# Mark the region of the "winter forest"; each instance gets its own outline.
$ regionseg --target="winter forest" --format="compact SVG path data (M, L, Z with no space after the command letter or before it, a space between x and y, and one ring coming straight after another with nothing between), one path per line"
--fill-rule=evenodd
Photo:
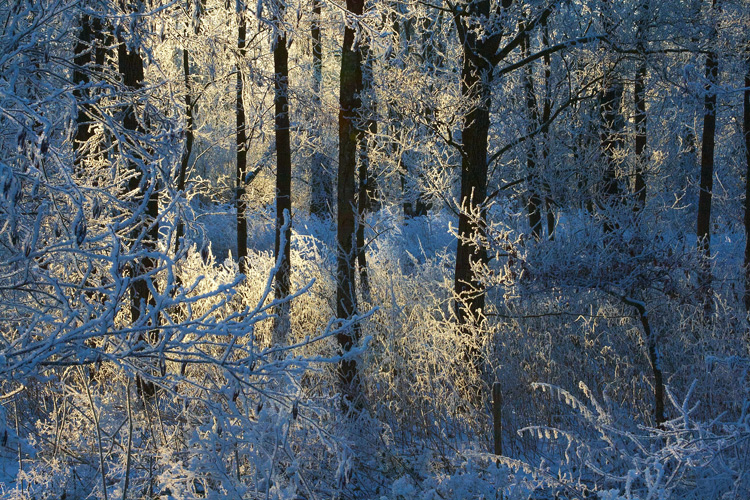
M11 499L152 499L405 500L538 499L750 499L750 2L742 0L0 0L0 497Z

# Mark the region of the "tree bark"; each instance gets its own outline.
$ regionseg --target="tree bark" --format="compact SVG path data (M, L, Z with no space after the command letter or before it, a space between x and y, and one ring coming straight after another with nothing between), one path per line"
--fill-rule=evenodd
M654 419L656 427L661 427L666 420L665 415L665 389L663 381L663 374L661 366L661 356L658 348L656 336L650 325L649 316L644 303L640 301L627 297L623 297L623 302L636 308L642 325L647 346L648 357L654 379Z
M377 135L377 123L375 119L376 105L371 94L373 74L372 68L373 62L372 54L368 43L362 43L361 52L366 60L362 66L362 84L361 93L367 100L367 104L362 103L361 109L366 114L364 129L359 136L359 180L357 199L358 219L356 230L357 263L360 287L365 301L370 302L370 292L365 245L365 238L366 214L371 211L375 200L375 179L370 170L368 141Z
M333 181L326 164L326 156L317 149L311 155L311 186L310 213L324 219L328 219L331 215L333 204ZM312 9L313 16L311 30L313 65L313 104L317 115L322 114L321 102L322 68L321 13L322 0L313 0ZM315 118L312 132L318 140L321 136L321 129L319 121Z
M236 67L236 180L235 202L237 222L237 256L241 273L247 273L247 228L245 191L247 166L247 148L246 119L243 98L243 66L245 53L246 27L244 15L244 5L238 2L238 42L239 56Z
M647 188L644 175L644 170L647 160L645 152L647 145L646 85L647 71L647 64L645 46L645 38L648 18L649 2L647 0L642 2L638 28L636 48L639 60L634 82L634 98L635 114L634 118L635 132L635 168L634 191L636 199L634 208L636 212L642 211L645 207L647 192Z
M90 66L94 58L93 33L90 17L84 14L80 18L80 30L74 52L74 61L73 82L76 86L73 93L77 103L76 135L74 143L76 148L75 163L76 170L81 174L82 161L85 145L93 134L90 127L90 106L88 102L89 92L83 88L90 80L89 76Z
M605 168L599 200L599 205L603 212L603 227L606 234L614 231L618 226L610 211L622 202L622 192L617 173L619 166L619 162L617 158L617 151L622 148L622 131L624 127L624 121L620 111L623 93L623 87L620 83L609 82L605 87L600 99L600 112L602 123L600 139L602 154L604 158Z
M159 234L157 221L158 215L158 194L159 190L157 174L154 169L147 169L144 158L133 159L134 153L128 161L128 168L131 172L127 189L134 194L132 200L135 212L144 211L139 222L132 233L133 241L140 239L144 251L148 253L156 252ZM157 266L157 261L153 257L145 256L139 261L134 262L131 273L133 285L131 299L131 320L134 325L142 316L147 316L147 308L156 306L155 298L150 292L148 273L152 272ZM121 37L118 41L118 68L123 80L123 84L130 93L136 95L143 86L144 78L144 64L137 47L130 48ZM130 102L125 105L123 116L123 127L136 139L137 135L144 133L144 129L137 116L136 102ZM158 325L154 323L157 319L155 315L150 321L148 338L139 333L138 342L154 344L158 341ZM136 387L143 395L154 396L156 388L152 382L142 379L139 374ZM145 237L140 238L140 232L146 230ZM126 145L121 143L120 153Z
M185 87L185 111L186 115L185 132L185 145L178 173L177 184L177 191L182 193L185 189L187 169L192 151L194 140L194 133L193 126L194 122L193 113L193 106L191 94L189 58L189 53L187 49L183 47L182 54L182 62ZM180 247L180 240L184 235L184 222L180 219L177 224L174 251L176 255Z
M698 248L701 260L701 271L699 277L699 284L700 292L708 308L711 284L710 249L711 238L710 228L713 182L716 121L716 103L717 99L715 88L718 76L718 62L716 52L710 51L707 56L706 65L706 76L707 84L705 89L704 108L701 154L701 169L699 189L699 198L697 222L697 230Z
M747 67L744 82L745 86L743 104L743 130L745 149L746 171L745 202L744 227L745 225L746 242L744 258L745 280L745 284L744 303L746 310L750 311L750 56L746 60ZM745 52L750 53L750 47L748 47Z
M527 166L527 190L528 194L527 209L530 228L535 239L539 241L542 236L541 206L542 201L538 191L537 170L537 151L535 138L528 139L528 147L526 156ZM527 124L527 133L531 134L539 125L539 117L538 106L533 83L533 63L525 65L523 81L526 105ZM521 47L522 57L527 58L530 53L530 37L527 32Z
M461 181L460 200L462 209L459 215L457 252L456 256L454 288L456 299L455 313L459 325L465 325L481 320L485 304L485 290L476 277L472 266L479 264L484 265L488 262L486 250L469 242L478 233L482 234L485 215L483 206L486 200L487 188L487 150L490 121L489 114L491 91L492 66L488 62L465 49L461 77L461 92L464 97L474 104L463 120L462 137L463 150L461 170ZM468 213L476 209L480 209L479 220L472 218Z
M338 246L337 263L336 315L343 319L350 318L357 313L357 299L355 285L355 269L356 248L355 244L356 182L356 151L359 132L357 128L357 111L360 106L360 100L357 94L362 85L361 60L359 46L354 46L355 32L347 21L341 57L339 127L339 162L337 196L337 242ZM346 406L351 406L359 392L359 379L356 359L343 359L339 364L339 377ZM348 352L359 339L359 328L355 325L349 330L337 334L337 340L343 353ZM356 16L363 14L364 0L346 0L347 11Z
M488 172L487 153L490 122L490 110L493 73L496 65L522 44L527 31L533 29L547 18L552 13L552 7L548 6L532 21L528 22L501 49L500 44L505 34L501 31L480 35L472 24L476 17L489 18L492 6L490 0L478 0L453 9L454 24L462 45L461 96L471 106L462 118L461 174L460 205L454 286L454 310L458 327L467 336L472 334L472 325L480 325L484 321L485 291L474 270L475 266L486 266L488 258L486 249L471 242L476 235L482 235L485 229ZM480 353L471 347L466 355L469 361L477 371L481 371ZM511 8L512 0L503 0L499 8L506 9ZM471 16L464 15L470 9ZM477 390L477 398L481 393Z
M547 54L543 57L544 71L544 99L541 123L548 123L551 116L552 101L551 90L551 55ZM545 179L543 186L545 197L545 204L547 229L548 239L553 240L556 225L551 189L547 181ZM549 169L549 160L550 140L548 128L542 134L542 152L545 168ZM550 47L549 30L546 17L541 21L542 33L542 42L545 49Z
M274 283L275 299L285 299L290 293L290 251L291 229L291 161L290 138L290 121L288 105L288 54L286 34L282 26L283 6L279 4L275 28L276 32L273 51L274 59L274 85L275 131L277 162L276 195L275 259L279 266L276 273ZM284 344L289 328L289 303L285 302L277 310L278 319L274 329L275 336L274 343Z

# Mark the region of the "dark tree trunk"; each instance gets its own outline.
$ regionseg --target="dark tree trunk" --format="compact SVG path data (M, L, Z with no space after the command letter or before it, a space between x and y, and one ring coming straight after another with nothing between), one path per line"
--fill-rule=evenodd
M665 415L665 389L661 364L661 356L658 350L656 335L651 329L648 312L643 302L626 297L623 297L623 301L627 304L636 308L643 328L644 335L647 345L647 349L649 361L654 379L654 419L656 427L661 427L666 420Z
M312 153L311 162L311 188L310 213L321 218L330 218L333 205L333 180L330 172L326 164L326 156L317 149ZM313 99L315 111L319 116L321 111L322 59L321 20L322 0L313 0L312 9L313 17L311 30L313 65ZM313 132L318 140L321 136L321 126L316 118Z
M356 231L357 263L361 289L364 300L370 302L370 293L365 244L365 225L366 214L371 211L375 202L375 178L370 168L368 143L371 138L375 139L377 132L377 123L375 119L376 104L371 93L372 87L373 72L372 68L373 60L368 43L362 43L361 52L366 60L362 66L362 86L361 93L367 100L366 106L362 103L362 110L366 115L364 126L364 132L359 135L359 180L357 199L358 219Z
M75 140L76 153L75 158L76 170L80 172L84 146L93 135L90 126L90 105L88 101L89 93L82 87L90 81L89 75L91 64L94 58L93 33L91 21L89 15L82 15L80 19L80 30L74 52L74 64L73 81L76 86L73 93L77 103L78 110L76 122L77 126Z
M182 193L185 189L187 171L194 141L194 133L193 126L194 122L193 115L193 106L191 94L189 58L189 53L187 49L183 47L182 54L182 62L185 87L185 111L186 115L185 132L185 145L178 173L177 184L177 191ZM179 220L177 225L174 251L176 255L180 247L180 240L184 235L184 224L182 220Z
M714 158L716 123L716 103L717 99L715 87L718 76L718 62L716 52L710 51L707 56L706 65L706 78L707 82L704 100L704 111L701 152L701 168L699 190L699 199L697 221L697 230L698 248L701 260L701 270L699 278L699 288L705 304L709 308L710 300L711 277L710 260L710 247L711 239L710 228L713 182L714 168Z
M499 40L480 39L459 12L454 12L454 21L463 47L463 58L461 76L461 96L472 105L469 110L462 118L462 149L460 198L461 210L459 214L457 247L454 280L455 314L458 325L466 335L471 335L471 325L481 321L485 305L485 290L472 269L472 265L488 262L486 249L471 244L470 240L478 233L484 232L484 204L486 200L488 167L487 160L488 137L490 124L491 82L494 66L488 58L494 56ZM482 0L473 4L475 14L489 16L490 4L489 0ZM480 369L479 353L472 350L466 354L476 370ZM471 217L469 213L477 209L481 210L478 221ZM512 2L505 0L502 4L508 8Z
M157 251L158 233L158 179L155 169L147 169L144 157L135 159L133 154L128 161L128 169L132 171L128 184L128 190L133 194L133 205L136 212L144 211L139 223L133 233L134 242L139 239L141 231L147 231L141 240L142 250L151 253ZM133 284L131 300L131 320L134 324L142 317L147 316L149 307L155 307L155 298L150 292L148 274L156 268L157 262L153 257L145 256L138 262L134 262L131 274ZM125 40L118 39L118 68L123 80L123 84L129 92L136 95L143 85L144 79L144 64L137 47L129 49ZM125 107L123 114L123 127L134 137L144 133L144 129L137 116L136 102L129 102ZM150 331L148 337L139 334L139 343L147 342L153 344L158 341L158 324L149 323ZM150 382L138 376L137 387L141 393L151 396L155 394L155 386ZM148 321L156 321L155 315ZM121 153L125 145L121 144Z
M610 212L622 202L622 191L617 174L619 167L619 162L617 158L617 151L622 148L622 133L624 126L624 121L620 109L623 93L623 86L619 83L611 82L605 87L600 100L600 112L602 123L602 128L600 139L602 153L605 164L605 169L602 181L601 191L599 195L599 205L603 212L603 230L608 233L617 229L617 224L613 219L614 214Z
M410 163L406 161L406 153L409 148L403 141L403 135L401 129L403 118L397 103L389 103L389 117L394 129L393 136L395 140L392 144L392 150L397 162L397 171L399 175L402 199L402 213L405 219L425 215L429 206L424 202L424 196L417 183L412 180L416 174L410 170ZM415 21L414 16L405 14L403 3L397 9L404 15L401 19L396 15L391 19L394 38L394 44L399 44L399 51L404 57L413 52L418 53L420 58L427 58L432 56L425 48L424 42L421 49L414 50L412 43L414 36L414 27ZM403 69L403 61L391 62Z
M290 293L290 251L291 229L291 161L290 138L290 121L288 105L288 52L286 35L282 28L282 19L276 19L277 36L274 42L274 83L275 131L277 162L276 205L275 258L279 266L275 276L274 289L276 299L285 299ZM289 327L289 303L285 302L277 312L279 318L275 328L275 342L280 344L285 341ZM279 7L279 16L283 16L283 7Z
M647 63L645 49L645 33L648 17L649 1L644 1L641 5L641 10L638 31L637 49L639 56L639 63L636 71L634 84L635 126L635 172L634 191L636 196L635 209L639 213L645 207L647 192L647 187L645 182L644 171L647 161L645 152L647 145L646 85L647 71Z
M547 124L551 117L552 100L551 93L551 58L550 54L546 54L543 59L544 65L544 99L542 115L542 123ZM550 187L545 179L543 185L545 196L545 204L548 239L553 240L556 223L553 208L553 201ZM545 168L549 169L549 141L550 141L548 129L545 129L542 135L542 152ZM541 21L542 31L542 41L545 49L550 47L549 30L546 17Z
M614 209L623 202L622 191L618 177L619 163L617 157L617 151L623 147L622 133L624 126L624 120L620 111L624 89L615 72L614 64L610 60L607 70L609 74L605 75L604 85L599 98L600 130L600 146L604 167L602 180L597 199L598 205L602 214L603 229L607 234L617 229ZM609 34L614 29L611 8L611 0L603 0L601 13L604 32Z
M337 199L338 212L337 217L337 242L338 246L337 267L336 313L339 318L350 318L357 313L357 299L355 285L355 268L356 248L355 244L356 184L356 151L359 132L357 128L357 111L360 106L360 101L357 94L362 85L361 60L359 47L354 45L355 33L348 23L344 33L341 61L340 87L339 134L339 161ZM339 365L339 376L346 405L353 403L359 392L359 381L356 359L343 359ZM348 352L358 340L359 328L355 325L351 330L338 333L337 339L343 352ZM346 0L347 11L356 16L363 14L364 0Z
M457 301L455 311L459 325L467 325L481 320L485 305L485 291L472 270L472 265L487 263L487 250L469 243L474 235L484 231L483 225L485 216L483 207L486 200L487 186L487 150L490 121L489 114L491 91L492 66L483 59L465 50L461 76L461 92L464 97L475 103L464 118L462 132L463 154L462 159L460 200L462 207L459 217L454 289ZM468 212L480 208L479 220L470 217Z
M488 171L487 154L490 119L490 110L493 73L496 65L522 44L527 30L533 29L547 18L552 11L551 7L545 8L536 19L528 23L501 48L500 44L505 33L499 32L480 37L472 23L475 16L489 18L492 5L489 0L478 0L471 3L471 17L465 16L467 4L453 9L454 24L462 45L463 59L461 75L461 96L472 105L462 118L461 177L460 199L461 209L459 216L454 288L455 302L455 315L459 328L467 335L471 335L472 326L483 323L485 304L485 289L473 270L474 265L486 265L488 261L487 250L472 243L472 239L485 230ZM472 348L466 356L477 371L481 371L480 353ZM502 0L501 8L508 9L513 0Z
M241 274L247 272L247 255L248 251L247 242L247 228L245 191L247 166L247 142L245 108L243 98L243 68L245 52L246 26L244 15L244 5L238 5L238 41L239 57L237 62L236 85L236 180L235 203L237 219L237 255Z
M535 138L531 137L527 142L528 148L526 156L527 164L527 190L528 194L527 205L529 224L534 238L539 241L542 235L541 207L542 201L538 191L537 168L537 151ZM539 119L538 106L533 83L533 66L530 62L524 69L524 87L526 107L527 127L527 133L531 134L539 125ZM530 35L526 33L521 49L523 58L527 58L530 53Z
M744 260L745 274L745 284L744 303L746 310L750 311L750 56L746 61L747 69L744 82L745 86L743 104L743 129L745 148L746 170L745 208L744 221L746 241Z
M647 71L645 60L639 65L636 74L634 88L635 114L634 120L635 124L635 182L634 189L636 197L635 209L639 213L645 206L647 191L644 174L644 167L647 161L645 153L647 142L646 121L647 123L645 92L645 82Z
M85 155L102 154L101 144L95 147L87 144L94 134L91 124L96 112L92 102L93 98L90 89L84 88L95 78L101 76L108 51L106 45L112 45L111 36L106 34L100 18L92 18L88 15L80 15L80 30L74 52L74 62L73 81L76 86L73 92L77 102L76 133L74 141L76 152L74 161L76 170L79 175L86 175L82 170L83 166L82 161ZM91 180L95 187L99 181L96 177Z

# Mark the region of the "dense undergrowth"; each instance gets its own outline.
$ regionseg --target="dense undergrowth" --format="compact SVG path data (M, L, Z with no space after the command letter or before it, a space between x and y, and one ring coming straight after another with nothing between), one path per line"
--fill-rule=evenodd
M404 219L384 209L371 217L368 253L369 294L361 296L362 349L357 351L363 393L356 412L343 415L337 398L335 328L332 299L334 257L330 249L331 228L314 218L296 220L292 259L294 289L288 347L270 345L273 317L267 282L274 264L269 243L258 237L247 275L242 278L230 251L224 261L196 245L173 267L193 299L166 311L169 322L226 322L226 335L200 336L195 323L181 341L189 347L179 359L166 353L154 369L154 358L142 359L157 389L153 395L140 386L134 365L104 357L94 364L44 369L3 405L3 495L9 498L385 498L389 499L488 498L742 498L750 492L750 411L747 320L731 269L735 243L724 244L714 263L710 308L698 297L693 243L667 231L652 239L631 230L610 235L594 234L588 213L572 214L561 221L554 241L535 242L508 224L491 227L484 243L498 252L482 276L490 293L485 318L470 337L457 331L452 315L452 237L449 215ZM653 372L646 335L634 301L646 308L667 390L666 423L656 426ZM503 457L492 456L491 384L499 382L502 389ZM204 229L215 245L230 214L219 212ZM480 369L466 359L466 351L482 353ZM260 215L250 233L265 234Z

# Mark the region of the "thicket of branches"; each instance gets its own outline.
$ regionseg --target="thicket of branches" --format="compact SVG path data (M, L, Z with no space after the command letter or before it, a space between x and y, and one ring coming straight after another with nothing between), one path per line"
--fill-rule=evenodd
M607 1L218 1L17 0L0 4L0 491L7 498L586 498L741 498L750 495L750 268L750 62L747 3L733 0ZM502 456L494 455L492 413L502 421ZM500 384L503 407L493 408L491 393Z

